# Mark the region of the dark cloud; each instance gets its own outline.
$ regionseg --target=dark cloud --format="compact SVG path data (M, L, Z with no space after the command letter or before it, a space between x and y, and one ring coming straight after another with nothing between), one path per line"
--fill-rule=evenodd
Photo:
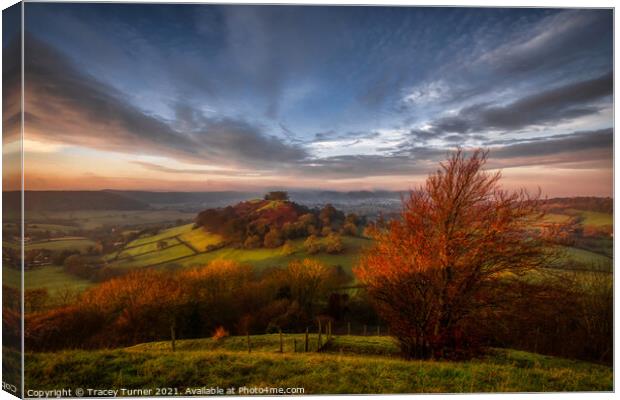
M285 144L274 136L266 135L261 129L242 120L227 118L208 118L201 112L188 105L177 105L176 110L176 119L171 123L148 114L129 103L120 92L79 71L65 56L39 40L29 36L26 41L26 107L28 111L26 123L32 136L42 136L47 140L133 154L149 154L169 156L196 163L216 162L243 165L264 165L277 162L294 162L306 157L305 151L299 147Z
M522 166L563 164L568 168L580 168L580 164L596 165L596 168L611 168L613 163L613 128L592 131L581 131L549 137L526 139L514 139L502 141L488 141L481 146L490 150L490 168L506 168ZM434 148L414 145L410 142L393 149L392 155L360 156L341 156L314 161L310 171L331 176L343 175L348 177L368 175L372 176L418 174L429 172L436 167L437 163L445 158L450 149ZM461 135L452 135L447 138L457 143L457 136L462 139Z
M517 143L495 148L492 147L492 157L503 159L544 156L559 154L602 149L608 154L604 161L612 162L613 148L613 129L609 128L595 131L581 131L570 134L560 135L544 138L533 139L527 142L521 143Z
M509 131L517 130L536 125L547 125L597 113L601 110L599 100L612 95L613 91L613 76L611 72L602 76L592 79L571 83L552 89L526 96L504 106L495 106L488 103L480 103L462 108L456 115L440 118L431 123L431 127L424 135L437 137L444 134L453 133L483 132L490 129ZM420 131L414 133L419 136Z
M607 50L606 54L611 54L613 22L613 14L606 10L589 10L585 12L581 10L569 10L561 13L552 15L542 20L528 32L488 53L483 56L482 60L490 64L495 69L505 74L527 73L544 69L554 69L560 67L566 67L568 63L581 60L585 57L591 57L602 49Z

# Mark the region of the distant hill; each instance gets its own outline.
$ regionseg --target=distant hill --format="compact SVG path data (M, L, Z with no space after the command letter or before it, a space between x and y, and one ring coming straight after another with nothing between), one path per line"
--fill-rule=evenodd
M196 224L203 227L209 231L220 234L232 241L244 241L248 236L257 235L262 239L269 231L281 230L285 224L297 223L302 215L306 214L310 215L310 209L287 200L266 200L256 199L241 202L233 206L207 209L199 213L196 219Z
M246 248L266 247L271 248L279 247L287 240L292 239L322 236L329 237L339 234L357 235L361 225L365 223L364 219L354 214L347 215L330 204L325 205L319 208L310 208L291 201L287 192L278 191L269 193L262 199L255 199L238 203L233 206L207 209L199 213L195 221L197 225L204 228L208 231L222 236L230 243L242 244Z
M149 205L144 202L124 196L120 194L107 191L26 191L24 197L24 207L26 212L31 211L68 211L91 210L142 210L149 209ZM4 207L8 210L18 210L21 206L21 199L20 192L13 191L11 192L3 192L3 201Z
M566 198L553 198L544 201L545 206L549 212L562 212L568 209L574 209L588 211L592 211L610 214L613 214L613 198L609 197L570 197Z

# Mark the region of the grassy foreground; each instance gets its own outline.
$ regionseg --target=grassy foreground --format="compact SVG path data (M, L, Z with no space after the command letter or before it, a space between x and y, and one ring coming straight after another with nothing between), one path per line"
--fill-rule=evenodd
M33 353L26 356L26 388L41 390L63 387L120 388L144 388L167 387L177 388L183 395L186 388L206 386L223 388L244 386L271 387L303 387L306 394L371 393L531 392L550 391L611 391L613 387L613 374L611 368L584 362L574 361L511 350L494 350L484 357L464 362L424 361L406 361L395 357L396 346L389 337L337 337L323 353L294 353L291 342L296 339L300 350L303 335L286 335L285 353L279 353L279 335L251 336L252 352L248 354L246 337L232 337L219 340L208 339L177 341L177 352L171 352L169 342L143 344L125 349L93 351L69 351L54 353ZM315 342L317 338L313 335L310 342Z

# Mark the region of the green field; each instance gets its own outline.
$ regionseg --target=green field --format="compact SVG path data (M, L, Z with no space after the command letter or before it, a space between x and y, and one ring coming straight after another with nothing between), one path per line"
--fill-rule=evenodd
M584 218L583 225L588 226L602 227L605 226L613 226L613 215L611 214L592 211L575 210L571 209L566 211L574 215L579 215Z
M197 228L184 233L179 236L180 240L188 244L199 252L207 250L207 246L216 245L222 242L222 237L218 235L209 233L201 228Z
M189 267L207 265L210 261L222 259L231 260L252 265L258 268L262 268L276 266L284 266L294 260L309 258L318 260L329 266L340 266L350 274L353 267L359 258L360 252L363 247L370 244L369 240L361 238L347 237L343 237L345 249L343 253L339 254L328 254L323 252L316 254L308 254L303 247L304 239L298 239L291 242L295 252L287 256L283 253L282 248L269 249L265 248L251 249L239 249L228 247L205 253L199 254L193 257L179 261L178 264Z
M47 241L43 241L30 243L25 246L25 251L32 250L40 249L57 250L57 251L64 250L77 250L81 252L85 252L88 248L97 244L91 240L84 238L67 237L65 238L60 238Z
M126 247L133 247L142 245L150 243L155 243L160 240L166 239L186 233L192 231L193 224L187 224L164 230L158 234L152 235L146 235L135 240L129 243Z
M66 351L54 353L26 353L26 376L27 388L46 389L61 387L130 388L172 387L184 394L187 388L198 387L288 387L303 388L305 394L384 393L434 393L495 392L592 391L613 391L613 373L611 368L584 362L568 360L512 350L493 350L483 357L463 362L431 361L406 361L392 356L396 349L390 337L348 337L336 338L321 352L294 352L291 342L294 338L301 344L303 335L285 335L284 353L279 353L279 335L251 336L252 352L247 353L246 337L230 337L216 341L212 339L177 341L177 352L171 352L169 342L144 344L125 349L90 351Z
M180 244L179 240L173 237L168 238L159 240L155 242L150 242L143 245L138 246L134 247L127 247L120 253L119 258L122 258L130 256L134 257L139 256L146 253L157 251L161 251L165 248L173 246ZM160 241L163 241L167 244L164 248L160 249L159 246Z
M178 220L186 220L195 218L195 213L177 211L175 210L141 210L135 211L113 210L93 210L91 211L42 212L42 211L29 212L27 216L29 224L42 224L51 223L58 224L58 220L64 222L73 226L77 225L82 229L95 229L104 226L119 226L142 225L169 223L173 223Z
M248 249L228 247L206 252L206 246L220 243L222 239L219 235L215 235L200 229L192 229L193 224L188 224L166 230L154 235L139 238L129 243L117 260L112 262L111 266L122 267L148 266L155 264L159 265L168 261L180 266L187 267L203 266L214 260L225 259L249 264L259 268L287 265L290 261L306 258L312 258L332 266L340 266L350 273L359 256L361 249L371 243L368 239L346 236L342 238L346 250L340 254L328 254L324 252L311 255L306 252L303 245L305 239L299 239L291 241L294 250L292 254L287 255L283 253L282 247L273 249L268 248ZM175 246L161 250L157 250L157 242L164 240L169 241L176 237L196 250L199 254L185 251L181 253L172 251L173 248L179 250L183 247ZM124 259L128 254L133 256L132 260ZM108 260L112 260L113 256L109 256ZM181 257L186 257L179 260L174 260Z
M36 233L40 233L48 231L51 233L56 234L61 233L70 234L80 229L76 226L65 225L51 224L27 224L25 230L26 234Z
M613 259L604 255L596 253L586 250L573 247L564 247L562 257L563 261L572 261L583 265L584 269L609 272L613 272Z
M183 244L173 245L159 251L143 254L139 256L120 259L109 264L111 267L124 268L145 267L170 262L176 259L189 256L195 254L193 250Z
M60 291L67 289L81 291L94 285L93 282L77 277L71 274L66 273L61 266L45 266L34 269L25 271L24 284L26 290L43 288L48 290L49 294L53 296ZM16 288L20 287L20 272L10 267L3 267L2 274L3 284Z

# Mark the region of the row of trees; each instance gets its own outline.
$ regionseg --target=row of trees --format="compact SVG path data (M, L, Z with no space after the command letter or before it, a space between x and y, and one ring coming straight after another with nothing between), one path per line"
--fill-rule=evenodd
M87 348L125 345L169 338L171 325L175 327L178 337L208 337L219 326L235 334L262 333L279 329L301 331L313 324L317 316L333 312L340 316L344 315L343 306L330 309L330 297L337 288L349 282L351 278L338 268L327 267L316 261L306 259L290 263L287 267L268 269L259 273L251 267L228 261L215 261L205 268L173 272L148 270L133 273L107 281L85 292L77 299L62 306L27 314L25 335L28 349L47 350L75 347Z

